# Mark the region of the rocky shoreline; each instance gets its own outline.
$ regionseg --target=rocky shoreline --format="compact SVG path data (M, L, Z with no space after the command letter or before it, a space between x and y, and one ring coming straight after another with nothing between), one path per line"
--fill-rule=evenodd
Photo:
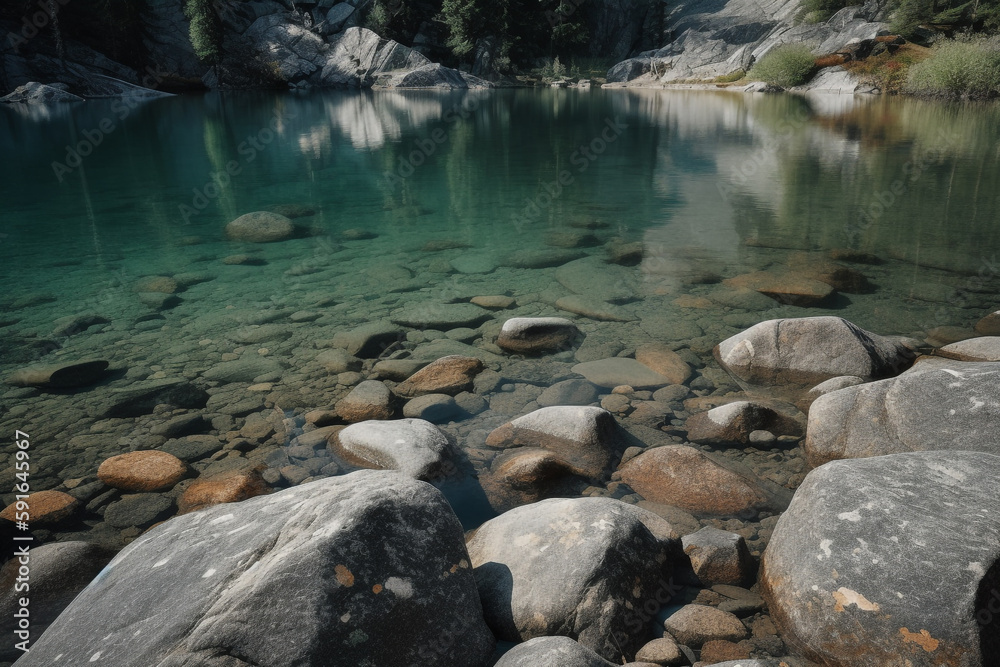
M547 249L491 261L450 238L427 242L419 252L467 278L466 293L427 299L403 264L382 264L369 276L337 272L339 297L298 288L295 303L266 309L249 303L181 319L185 298L210 295L215 271L259 270L260 265L218 260L206 271L142 277L130 289L151 314L129 321L107 309L68 316L48 324L62 343L39 362L8 366L2 426L32 435L33 632L52 626L17 665L51 665L59 654L81 663L246 665L609 665L631 660L633 665L989 665L1000 637L994 602L1000 559L998 520L1000 313L984 310L975 330L939 327L920 340L865 331L839 316L761 318L770 303L789 312L828 302L837 291L865 291L868 256L842 251L812 257L793 272L753 271L712 282L711 298L732 303L727 326L663 316L652 296L638 310L633 302L644 244L627 249L595 223L552 235ZM258 248L300 254L306 208L289 206L236 219L225 232L247 258ZM518 284L521 273L553 276L552 294L487 288ZM307 286L331 279L329 266L303 262L291 271ZM350 247L379 242L372 232L347 229L336 242ZM14 497L7 493L0 529L13 533ZM25 337L10 353L27 355L45 339ZM374 280L381 300L354 301ZM684 295L674 307L698 311L698 296ZM100 354L126 345L138 347L127 358ZM7 646L0 661L19 657ZM17 604L10 588L3 608ZM15 560L3 572L13 582Z

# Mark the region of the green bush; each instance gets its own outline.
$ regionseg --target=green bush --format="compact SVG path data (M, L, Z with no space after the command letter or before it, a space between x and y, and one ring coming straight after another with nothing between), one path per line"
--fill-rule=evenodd
M846 7L862 4L861 0L802 0L800 6L800 14L805 22L810 23L818 23L826 20L836 12Z
M913 92L934 95L985 97L997 95L1000 91L1000 44L995 40L964 40L944 42L936 46L931 57L911 68L908 81L908 89Z
M763 81L787 88L805 83L814 69L814 58L809 47L803 44L785 44L772 49L754 64L748 74L751 79Z

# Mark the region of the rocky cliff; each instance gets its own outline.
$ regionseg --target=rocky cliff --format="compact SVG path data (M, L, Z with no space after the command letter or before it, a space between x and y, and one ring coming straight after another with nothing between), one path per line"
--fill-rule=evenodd
M143 14L143 45L150 65L142 72L113 61L93 49L67 38L65 60L59 57L50 36L38 34L15 49L5 45L0 58L0 90L5 93L29 82L65 83L69 92L88 98L122 94L131 86L162 89L201 87L331 87L364 88L380 87L441 88L488 88L491 84L475 76L436 64L418 51L357 26L361 0L339 3L323 0L305 11L274 0L229 4L222 16L226 58L215 68L200 61L191 45L182 0L148 0L148 11ZM18 24L0 21L0 30L7 34L18 33ZM109 81L109 77L121 83L119 90Z
M665 21L666 43L662 48L646 51L615 65L608 73L608 83L629 83L633 85L673 82L692 78L707 79L749 69L756 60L773 48L784 43L807 43L817 55L833 53L854 40L872 39L887 29L886 3L882 0L870 0L866 4L842 9L825 22L807 23L800 20L801 8L799 0L681 0L672 4Z

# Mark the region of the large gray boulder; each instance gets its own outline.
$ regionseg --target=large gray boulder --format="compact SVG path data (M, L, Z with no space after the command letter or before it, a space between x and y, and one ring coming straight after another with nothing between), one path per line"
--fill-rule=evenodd
M596 653L567 637L538 637L519 644L509 651L496 663L495 667L610 667L614 664L602 658Z
M897 378L845 388L819 397L811 406L804 449L809 462L815 466L834 459L867 457L914 451L937 450L966 450L1000 454L1000 362L965 362L935 358L923 360Z
M868 332L840 317L825 316L764 321L724 341L713 350L718 363L737 380L752 385L781 385L812 386L837 376L857 376L869 381L896 375L908 366L913 357L912 352L899 341Z
M251 667L409 666L414 664L487 665L495 642L484 622L461 526L444 497L430 485L388 472L362 471L300 486L272 495L217 506L169 520L130 544L69 607L19 662L19 667L98 664L108 667L158 666ZM448 632L454 641L442 641Z
M1000 457L983 453L934 451L832 462L810 472L780 519L763 556L762 588L772 617L786 638L815 661L829 666L878 665L888 667L977 667L995 664L1000 652L1000 479Z
M511 510L481 525L468 544L487 622L500 640L519 641L551 635L569 636L614 663L621 663L622 652L631 656L645 641L650 628L636 619L635 610L653 598L669 574L668 552L678 546L670 525L658 516L617 500L605 498L550 499ZM660 536L654 536L647 524Z
M21 565L20 556L10 559L0 570L0 582L3 592L0 596L0 610L3 614L0 627L7 638L16 637L15 632L18 628L18 620L14 615L22 610L21 599L28 598L29 646L43 632L104 567L112 556L96 545L80 541L51 543L31 548L28 555L29 580L20 582L29 586L20 590L15 587ZM20 638L0 644L0 661L14 661L23 654L13 644L22 640ZM11 549L17 555L18 549L31 543L19 543Z

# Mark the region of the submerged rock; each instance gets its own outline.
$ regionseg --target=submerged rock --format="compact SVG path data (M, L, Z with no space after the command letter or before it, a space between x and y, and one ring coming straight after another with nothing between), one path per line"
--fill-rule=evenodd
M98 382L105 374L110 362L103 360L89 360L85 361L69 362L51 365L27 367L14 372L7 379L8 384L16 386L27 386L43 388L71 388L87 386Z
M112 457L104 461L98 469L97 476L105 485L126 491L139 492L163 491L171 488L187 475L188 469L185 463L171 454L159 451L136 451Z
M282 215L266 211L258 211L245 214L228 223L225 229L227 237L231 240L254 243L265 243L285 240L292 237L294 233L294 225L290 219Z
M480 475L480 482L491 506L496 511L502 513L519 506L537 502L547 498L576 496L590 482L587 478L580 476L571 464L553 452L541 448L517 447L496 455L487 474Z
M1000 454L1000 363L951 361L946 359L926 359L896 378L850 387L821 396L811 405L804 451L810 463L815 466L835 459L864 457L925 450L968 450Z
M449 448L448 439L440 429L429 422L419 419L406 418L392 421L365 421L353 424L337 432L331 440L345 458L362 466L398 471L407 476L419 479L429 479L442 473L442 465Z
M638 318L627 309L586 295L570 295L558 299L554 304L557 308L599 321L624 322L634 321Z
M458 303L446 304L426 302L407 305L391 314L391 321L397 324L414 328L447 330L462 327L475 327L492 318L490 312L471 303Z
M394 391L397 395L408 398L413 398L426 394L442 393L452 395L471 389L476 375L484 369L484 363L479 358L456 355L450 355L438 359L419 370L395 387Z
M590 382L598 386L610 389L619 386L626 385L638 389L655 389L672 383L670 379L662 375L645 365L634 359L619 357L581 363L573 366L573 371L583 376Z
M797 306L818 306L827 301L836 291L829 284L800 273L790 273L778 275L762 271L728 279L722 282L728 286L755 290L782 303Z
M839 317L824 316L807 318L770 320L758 324L720 343L714 350L715 358L724 369L739 380L758 385L814 385L837 376L857 376L867 381L896 375L908 366L914 355L908 348L898 341L868 332Z
M521 641L548 635L568 635L605 658L619 663L623 652L630 656L646 641L647 626L633 621L635 604L652 598L665 575L668 544L660 541L644 523L665 524L662 519L631 505L607 498L551 499L512 510L480 526L468 544L487 623L500 640Z
M337 664L407 667L414 664L457 664L486 667L495 642L484 622L460 524L444 497L431 486L394 473L362 471L308 484L268 496L188 514L168 521L128 546L70 606L20 661L27 667L49 667L54 664L88 664L95 654L106 667L161 664L165 655L178 664L291 666ZM446 631L454 636L451 642L442 641Z
M699 516L729 516L754 517L761 511L779 512L784 510L791 498L790 491L773 483L759 478L750 469L721 457L704 453L693 447L680 445L670 445L651 449L630 460L619 468L620 479L647 500L677 507Z
M54 490L45 490L29 494L25 501L27 509L18 506L17 501L10 504L0 513L0 519L12 523L23 519L19 516L26 512L28 516L27 522L32 526L58 523L73 516L81 506L80 501L67 493Z
M777 525L762 559L762 587L771 614L786 638L816 661L832 665L874 664L891 666L988 665L1000 652L1000 600L997 596L1000 553L1000 457L982 453L934 451L832 462L809 473ZM944 588L927 582L947 582Z
M671 384L682 385L691 377L692 371L689 365L670 347L661 343L651 343L639 346L636 350L635 357L637 361L648 367L667 378Z
M269 493L271 489L257 470L238 470L217 475L206 479L198 479L185 489L178 501L179 515L226 503L238 502Z
M390 346L404 338L403 331L400 327L390 323L381 321L368 323L348 331L339 332L333 336L332 342L336 347L343 348L351 356L365 359L376 358Z

